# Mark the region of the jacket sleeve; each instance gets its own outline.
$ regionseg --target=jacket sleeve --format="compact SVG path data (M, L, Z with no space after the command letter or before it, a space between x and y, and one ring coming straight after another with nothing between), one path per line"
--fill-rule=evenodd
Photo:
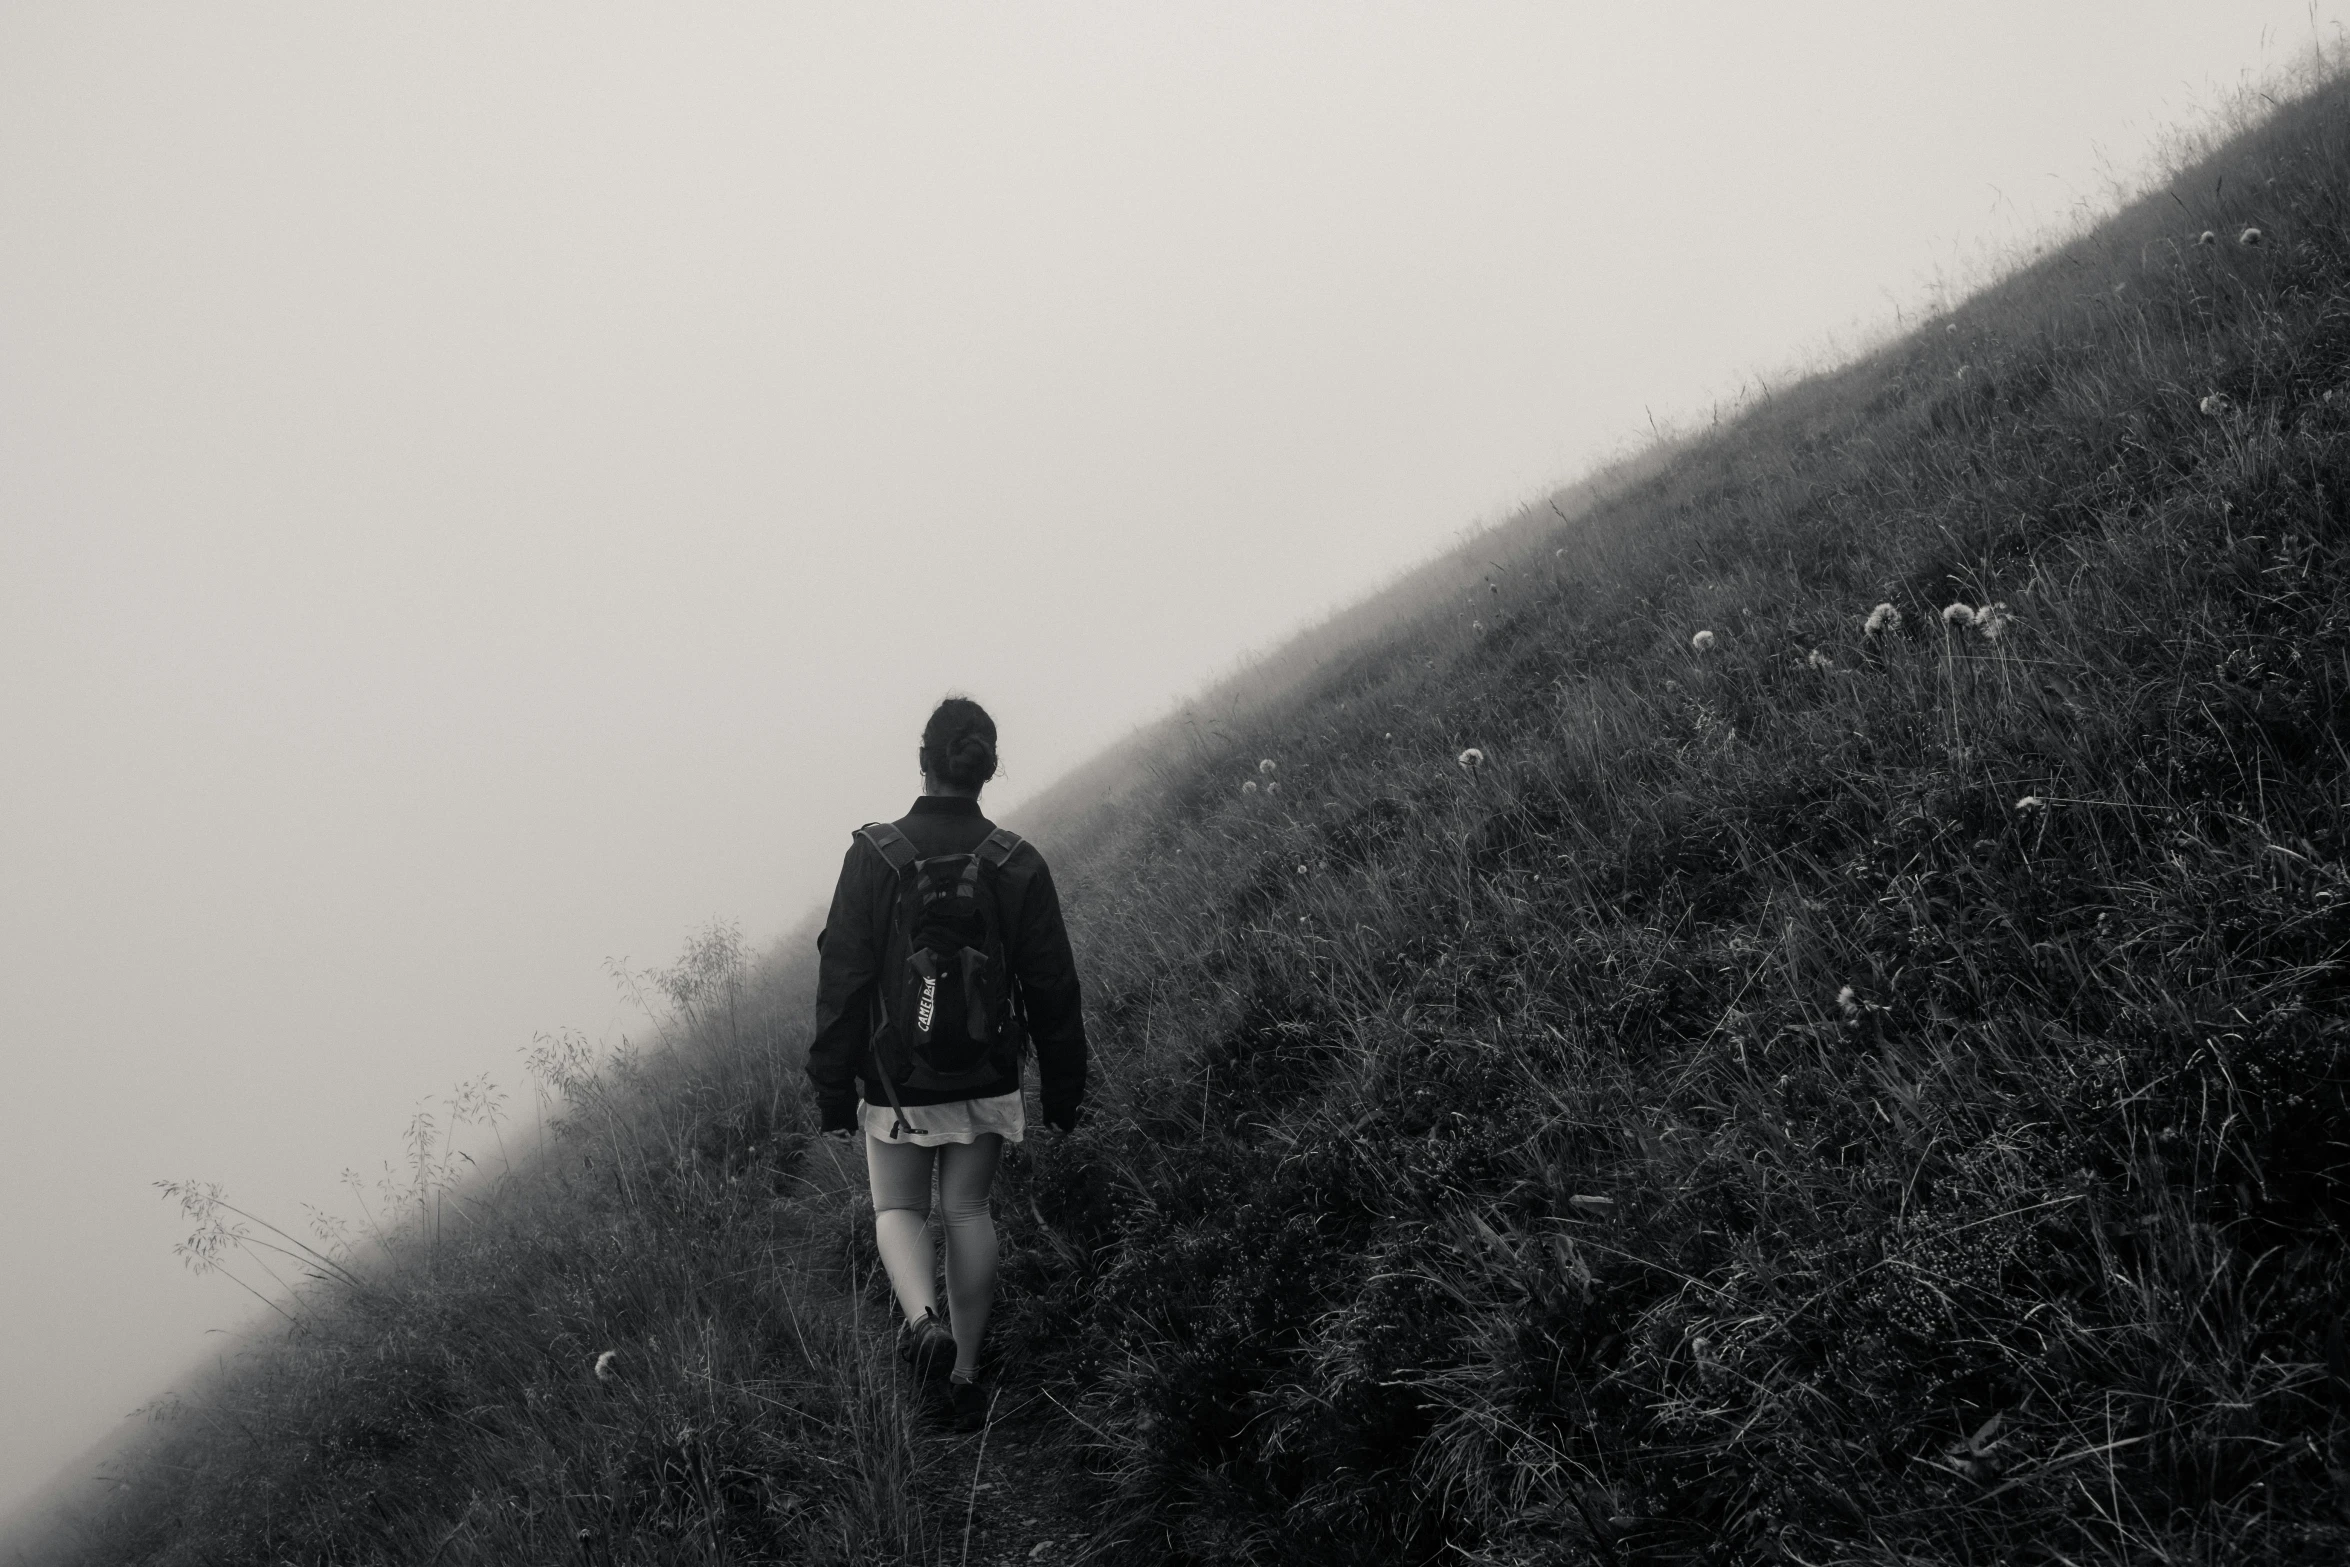
M857 1079L868 1040L873 995L880 962L872 913L873 899L869 861L874 857L861 841L854 841L846 855L823 932L818 938L819 964L815 1027L808 1050L807 1071L812 1082L823 1131L854 1128L859 1094Z
M1080 986L1068 935L1051 873L1039 857L1035 875L1023 894L1019 948L1015 963L1039 1066L1042 1107L1046 1121L1070 1127L1085 1093L1088 1058Z

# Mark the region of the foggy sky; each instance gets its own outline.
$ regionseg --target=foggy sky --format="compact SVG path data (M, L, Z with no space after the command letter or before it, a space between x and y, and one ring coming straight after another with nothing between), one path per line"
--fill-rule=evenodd
M1007 806L1220 671L1631 440L1854 341L2145 172L2161 139L2310 43L2304 0L2223 5L1207 7L4 5L0 4L0 1162L0 1509L174 1378L247 1308L229 1285L183 1272L155 1179L201 1175L283 1224L393 1155L410 1105L484 1069L524 1102L520 1051L539 1028L636 1029L601 970L607 955L659 962L713 915L770 938L822 900L851 826L904 809L921 718L949 687L988 702L1002 725Z

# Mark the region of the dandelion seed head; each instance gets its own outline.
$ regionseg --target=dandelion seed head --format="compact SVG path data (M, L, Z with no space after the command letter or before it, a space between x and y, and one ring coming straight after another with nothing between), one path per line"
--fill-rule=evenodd
M2222 392L2213 392L2203 397L2198 404L2199 411L2208 416L2219 416L2232 412L2235 406L2232 399Z
M1477 635L1481 636L1485 634L1485 628L1484 623L1480 620L1472 620L1472 631Z
M1485 760L1484 752L1475 747L1463 749L1456 759L1458 766L1473 772L1482 766Z
M2195 242L2199 246L2211 246L2216 244L2217 237L2215 232L2207 229L2201 232Z
M1956 334L1959 329L1957 322L1951 322L1946 324L1945 330L1947 334Z
M2019 812L2028 813L2042 811L2047 808L2047 803L2043 798L2036 795L2026 795L2016 802L2014 809Z
M2003 601L1989 604L1976 612L1973 623L1974 630L1987 640L1998 641L2015 619Z
M1864 624L1864 632L1872 637L1899 631L1903 618L1898 608L1890 602L1883 602L1875 606L1869 614Z
M608 1349L600 1353L594 1362L593 1373L597 1380L610 1383L618 1375L613 1366L617 1358L617 1351Z
M1715 633L1709 629L1701 629L1691 637L1691 647L1701 654L1712 648L1716 640Z
M1258 792L1259 785L1253 780L1248 780L1242 785L1241 792L1245 795L1252 795Z
M1269 781L1264 786L1264 790L1267 795L1277 795L1280 791L1280 784L1276 781Z
M1276 762L1270 758L1260 759L1257 770L1261 775L1270 776L1278 770Z
M1856 1020L1862 1015L1862 1008L1854 988L1848 984L1839 989L1836 999L1836 1004L1840 1011L1848 1021Z
M2246 226L2238 236L2238 244L2248 247L2257 247L2265 244L2265 235L2257 226Z
M1303 863L1297 866L1297 874L1302 876L1310 874L1309 867Z
M1834 659L1817 648L1813 648L1806 659L1807 666L1815 670L1825 671L1834 667Z
M1975 618L1975 611L1963 601L1954 601L1941 611L1941 620L1947 626L1955 629L1967 627L1973 623Z
M1955 373L1955 378L1961 381L1967 380L1971 367L1966 365L1960 365Z

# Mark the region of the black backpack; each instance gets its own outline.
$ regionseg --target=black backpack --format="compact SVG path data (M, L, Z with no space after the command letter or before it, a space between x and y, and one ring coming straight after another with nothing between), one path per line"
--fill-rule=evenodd
M971 853L920 858L911 842L891 824L875 823L858 830L896 873L896 895L877 982L877 1016L870 1046L896 1117L893 1135L911 1131L897 1093L901 1086L928 1094L972 1093L1018 1071L1025 1034L1009 960L997 878L1023 840L999 827Z

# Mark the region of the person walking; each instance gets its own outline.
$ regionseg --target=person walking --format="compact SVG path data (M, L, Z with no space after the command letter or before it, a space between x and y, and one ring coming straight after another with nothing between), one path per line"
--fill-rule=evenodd
M920 740L921 795L897 822L868 824L853 835L821 936L815 1030L807 1060L824 1135L845 1141L862 1136L875 1215L876 1244L902 1315L897 1352L924 1381L946 1375L952 1423L966 1431L981 1425L987 1405L977 1377L999 1257L988 1197L1004 1144L1025 1138L1021 1064L1032 1048L1038 1064L1043 1117L1059 1133L1074 1130L1086 1083L1087 1053L1078 976L1051 873L1035 848L982 815L978 796L997 768L995 722L974 700L950 696L934 710ZM930 1219L934 1178L945 1231L946 1314L940 1317Z

